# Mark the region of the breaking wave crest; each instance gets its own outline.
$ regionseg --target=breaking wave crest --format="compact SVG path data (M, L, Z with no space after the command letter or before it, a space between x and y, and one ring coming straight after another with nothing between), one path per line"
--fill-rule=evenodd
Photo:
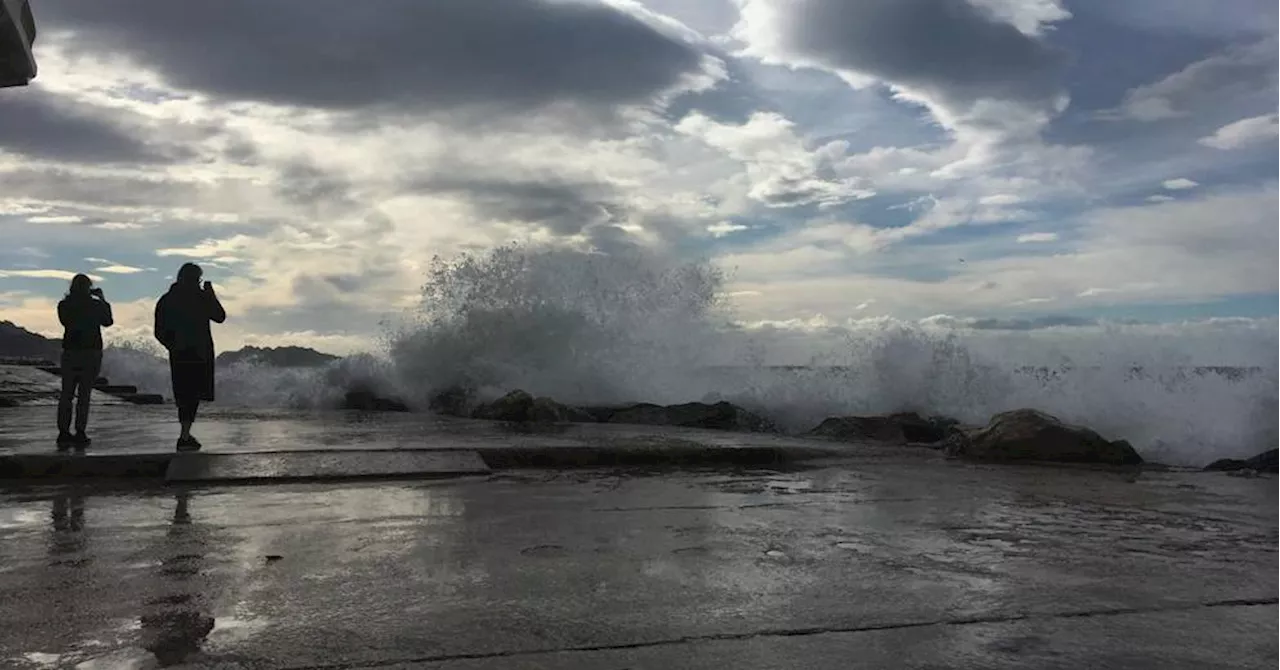
M348 388L359 384L424 409L434 390L464 385L485 398L516 388L572 403L673 402L726 399L765 413L789 429L802 430L828 415L906 411L948 415L969 423L984 423L992 413L1029 406L1133 443L1150 460L1195 466L1220 457L1247 456L1277 444L1277 362L1275 325L1217 324L1050 329L1042 332L998 332L886 319L806 331L737 327L724 291L725 275L708 262L677 264L639 252L617 255L512 246L433 262L423 289L421 309L388 327L382 351L352 356L320 369L282 369L240 364L219 370L219 402L241 405L299 408L334 406ZM109 347L104 374L166 394L169 374L149 343Z

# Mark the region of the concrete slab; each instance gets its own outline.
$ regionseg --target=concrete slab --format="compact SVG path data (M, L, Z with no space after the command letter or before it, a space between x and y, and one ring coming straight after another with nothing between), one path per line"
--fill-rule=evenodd
M382 478L388 477L405 478L444 477L490 473L490 469L474 450L388 451L367 450L363 451L325 451L222 454L185 453L176 455L169 463L165 475L167 482L216 482L268 480L284 481L299 480Z
M625 446L637 448L649 447L692 446L731 448L840 448L830 443L782 436L679 428L609 424L573 424L524 426L413 413L369 413L349 411L253 410L210 405L202 407L194 431L208 452L231 452L335 449L442 448L480 449L513 447L538 448ZM93 411L88 432L94 438L93 453L148 453L173 451L178 430L175 408L122 405ZM53 446L55 412L50 408L18 408L0 408L0 454L47 453Z
M84 485L0 493L0 666L18 668L81 667L154 667L156 651L188 654L186 667L257 668L638 668L1117 668L1273 668L1277 657L1277 492L1275 481L1204 473L1149 473L1132 482L1105 472L868 459L843 467L797 472L760 470L627 476L615 471L514 471L476 480L379 484L180 488L112 495Z
M55 406L61 389L60 378L33 366L13 365L0 365L0 398L8 398L30 406ZM120 406L128 404L119 398L102 391L96 391L90 395L92 406Z

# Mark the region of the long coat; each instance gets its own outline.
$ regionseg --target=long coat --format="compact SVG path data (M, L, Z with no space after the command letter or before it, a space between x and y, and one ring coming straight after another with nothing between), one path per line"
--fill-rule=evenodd
M174 397L177 402L215 399L214 373L215 352L210 322L223 323L227 316L215 293L195 287L178 286L175 282L156 304L154 330L156 339L168 350Z

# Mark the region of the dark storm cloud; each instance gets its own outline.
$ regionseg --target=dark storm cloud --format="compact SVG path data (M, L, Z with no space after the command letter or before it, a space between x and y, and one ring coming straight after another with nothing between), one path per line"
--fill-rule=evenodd
M609 185L553 180L506 180L498 178L484 178L436 177L420 181L410 186L413 191L422 192L445 193L459 196L468 203L480 217L498 221L518 221L542 226L559 235L573 235L592 225L625 218L626 209L614 201L616 193Z
M159 71L172 85L203 91L218 97L350 111L374 108L439 110L482 105L514 110L564 100L606 105L643 100L700 67L701 55L696 48L614 8L602 4L541 0L382 0L375 2L345 0L221 0L217 2L175 2L171 0L115 0L108 2L57 0L41 4L40 18L48 31L70 29L76 33L68 46L81 52L104 52L127 55Z
M199 187L193 183L115 175L87 175L67 170L24 168L0 173L0 180L5 195L17 195L34 200L78 204L93 207L126 207L149 208L180 207L188 204L199 195Z
M168 160L178 153L172 149L164 150L145 141L138 132L112 119L113 111L73 104L36 88L0 89L0 149L38 159L82 163L153 163Z
M276 192L287 201L297 205L316 206L327 204L353 208L355 204L352 193L354 186L350 180L334 172L326 171L309 163L293 162L281 166L273 183Z
M967 105L986 98L1014 101L1035 106L1050 106L1061 91L1055 77L1064 62L1064 55L1041 40L1024 33L964 0L800 0L783 8L780 45L787 55L811 60L830 68L854 71L939 96L944 103Z

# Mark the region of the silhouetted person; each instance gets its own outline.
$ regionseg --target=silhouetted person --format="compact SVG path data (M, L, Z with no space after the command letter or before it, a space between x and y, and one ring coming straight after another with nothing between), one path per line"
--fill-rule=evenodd
M215 355L210 322L223 323L227 315L214 292L211 282L205 282L201 286L202 269L194 263L186 263L179 270L176 281L155 306L155 338L168 350L174 399L178 409L181 431L177 444L178 451L197 450L201 445L190 433L201 400L214 400L214 367Z
M62 382L57 414L58 442L59 449L71 446L82 449L92 441L86 435L91 395L95 381L101 369L103 345L101 328L113 325L112 306L104 299L102 290L94 287L90 278L83 274L77 274L71 281L69 291L57 307L60 322L64 328L60 366ZM73 395L77 400L75 408L75 434L70 433Z

